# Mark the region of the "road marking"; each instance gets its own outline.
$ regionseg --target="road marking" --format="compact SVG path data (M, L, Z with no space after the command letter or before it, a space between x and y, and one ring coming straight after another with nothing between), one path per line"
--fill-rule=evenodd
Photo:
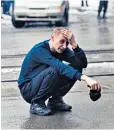
M106 63L108 62L105 62L101 63L89 63L87 69L95 68L99 68L97 69L102 68L110 69L114 68L114 62L108 63L110 62ZM18 72L22 69L20 67L14 68L10 68L10 65L9 68L2 68L1 70L1 74L12 72ZM113 71L113 73L114 73L114 72Z

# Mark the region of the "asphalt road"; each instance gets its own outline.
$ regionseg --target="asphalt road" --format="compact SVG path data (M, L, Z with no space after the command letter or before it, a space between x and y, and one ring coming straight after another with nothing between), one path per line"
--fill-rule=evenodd
M77 14L70 15L70 22L68 28L72 30L76 38L76 40L79 44L84 50L94 50L109 49L114 48L113 41L114 31L114 25L113 27L114 21L114 16L109 16L107 20L98 20L97 21L96 14L88 12L87 13ZM28 51L34 44L39 42L45 39L49 39L53 29L55 28L55 26L49 27L46 25L38 23L39 24L29 24L25 26L25 28L20 29L16 29L11 25L9 23L8 28L6 25L2 25L1 28L1 37L2 37L1 41L2 45L1 47L2 51L1 50L2 55L6 55L10 54L11 55L18 54L27 53ZM95 48L94 46L95 44Z
M103 89L102 90L102 95L101 99L96 102L91 101L88 94L89 90L83 82L77 82L68 94L64 97L65 101L73 106L72 112L56 112L51 116L43 117L29 114L29 105L22 98L18 89L16 80L17 80L22 62L24 57L28 51L34 44L46 39L49 39L51 33L55 26L49 27L46 25L40 23L36 24L26 25L25 28L19 29L15 29L11 24L7 25L2 25L1 32L2 41L1 39L2 47L1 53L2 57L1 62L2 67L1 72L1 81L2 79L1 88L1 121L2 129L81 129L91 128L100 129L107 129L114 128L114 101L113 103L114 95L114 35L114 25L113 27L114 19L113 15L106 20L102 20L98 21L95 14L87 13L82 14L75 14L70 17L70 22L68 28L73 31L79 46L83 48L87 56L89 63L87 69L83 71L88 75L94 76L95 79L102 84Z

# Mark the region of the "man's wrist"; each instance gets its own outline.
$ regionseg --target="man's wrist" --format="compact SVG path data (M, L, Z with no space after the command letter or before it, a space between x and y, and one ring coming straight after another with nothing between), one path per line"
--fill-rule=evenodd
M72 43L72 49L76 49L78 46L78 44L74 44L74 46Z
M87 77L86 75L82 75L81 77L81 81L86 81Z

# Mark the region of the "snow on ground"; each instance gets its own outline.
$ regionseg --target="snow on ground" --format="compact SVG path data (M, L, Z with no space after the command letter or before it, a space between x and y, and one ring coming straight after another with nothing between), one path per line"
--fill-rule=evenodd
M2 14L1 19L1 24L3 25L7 25L11 24L11 16Z

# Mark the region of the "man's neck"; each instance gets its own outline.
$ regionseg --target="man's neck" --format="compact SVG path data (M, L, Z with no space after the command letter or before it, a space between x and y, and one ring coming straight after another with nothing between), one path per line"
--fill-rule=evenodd
M54 48L51 40L50 39L49 44L50 49L52 52L56 52Z

